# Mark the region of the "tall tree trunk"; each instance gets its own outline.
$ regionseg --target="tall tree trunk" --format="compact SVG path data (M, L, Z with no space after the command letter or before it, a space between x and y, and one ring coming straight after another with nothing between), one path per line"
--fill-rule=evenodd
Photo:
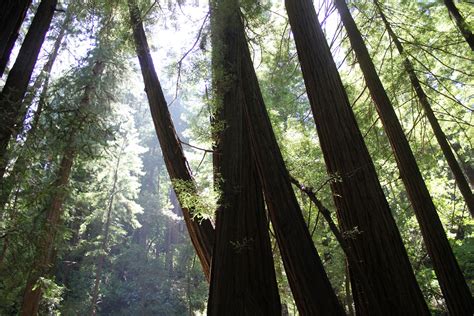
M444 4L445 4L449 12L450 16L454 19L457 26L462 35L463 36L473 52L474 52L474 36L464 18L460 13L453 0L444 0Z
M427 96L423 89L414 69L413 65L404 52L403 46L398 38L392 29L390 24L386 18L377 0L374 1L380 16L384 23L389 35L397 48L398 52L404 59L403 65L409 77L411 83L428 120L433 130L435 136L438 142L450 168L454 176L456 182L463 196L467 206L467 207L474 218L474 196L470 188L467 180L463 173L461 168L457 161L444 133L433 111Z
M97 303L99 293L99 289L102 276L102 273L105 261L106 255L108 252L108 244L112 215L113 207L115 196L117 192L118 172L119 170L121 157L125 148L126 142L125 138L120 151L117 157L114 173L112 187L110 191L109 202L107 207L106 220L104 226L104 230L102 243L101 248L101 252L97 260L95 278L91 301L90 315L92 316L96 315Z
M158 77L155 70L138 8L133 0L128 0L136 50L140 65L144 81L145 87L156 132L159 140L166 166L182 208L184 217L190 237L201 263L205 276L209 281L212 249L214 241L214 229L209 219L203 219L202 221L194 220L192 217L193 210L186 208L180 196L179 187L185 182L192 194L197 194L197 190L186 161L181 144L176 133Z
M40 115L41 115L46 99L49 84L49 80L52 69L58 55L61 44L66 36L66 32L71 20L71 9L68 8L65 19L54 42L53 49L49 55L47 62L45 63L41 72L36 79L31 89L30 95L26 96L23 102L23 107L31 109L31 105L39 91L41 91L35 112L29 129L27 133L27 138L22 147L28 151L33 144L34 136L38 127ZM0 211L3 210L15 185L19 180L29 161L28 154L23 151L19 156L12 168L10 173L7 178L0 177Z
M208 315L281 315L281 306L273 263L273 257L270 242L268 224L261 187L250 146L248 130L243 115L243 98L241 84L239 40L240 14L237 0L217 0L211 2L211 20L213 59L212 57L214 99L218 118L217 127L224 127L216 133L217 139L214 155L218 156L215 160L214 171L217 176L217 184L221 194L216 216L216 239L213 253L208 308Z
M325 272L323 266L305 222L299 205L290 182L289 176L281 153L279 149L263 99L253 65L249 49L246 40L243 23L241 20L238 32L239 50L241 61L241 77L240 81L243 91L243 109L251 141L251 149L255 156L255 161L263 190L270 217L292 292L301 315L344 315L344 311L333 290Z
M17 128L18 121L22 119L25 111L22 107L22 101L25 95L28 85L31 76L43 43L45 37L50 25L54 13L57 0L42 0L40 4L23 43L21 47L15 63L10 71L0 96L0 116L1 120L0 129L0 178L3 177L8 160L7 155L7 148L10 138Z
M4 0L0 6L0 77L2 77L9 59L11 52L18 37L21 26L24 20L29 7L31 3L31 0Z
M424 239L427 250L433 262L433 266L450 311L453 315L463 313L473 312L472 296L454 255L431 197L416 162L415 158L388 96L382 84L359 31L344 0L335 0L335 3L347 32L371 95L393 150L401 176L415 213Z
M362 314L376 314L375 306L380 306L383 313L403 315L429 315L427 306L417 283L401 238L380 184L372 161L359 129L327 43L318 20L312 0L290 1L285 2L293 33L305 83L316 125L329 176L334 177L331 185L339 222L348 244L356 256L364 274L369 280L376 302L371 301L369 294L359 282L355 282L354 300ZM357 272L351 268L351 273Z
M69 138L60 165L57 178L53 185L51 201L46 211L46 220L43 232L41 234L38 242L37 251L29 277L26 285L20 314L23 316L37 315L42 294L42 290L41 286L37 286L40 279L48 274L50 266L54 258L56 233L62 217L63 211L62 207L66 194L65 188L68 184L73 164L77 151L73 144L78 130L76 129L70 131ZM78 113L88 107L96 87L92 84L88 84L84 90L84 94L79 105ZM104 70L105 64L100 61L96 61L93 70L92 76L96 78L100 76ZM83 121L79 116L77 121Z

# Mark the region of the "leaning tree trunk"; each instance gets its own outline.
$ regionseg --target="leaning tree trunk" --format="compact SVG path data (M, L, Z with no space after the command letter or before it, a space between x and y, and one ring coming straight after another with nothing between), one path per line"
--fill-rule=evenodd
M358 126L329 48L319 22L311 0L291 1L287 0L285 3L293 33L305 83L316 125L329 176L334 177L331 185L339 222L348 244L357 257L365 277L369 279L370 285L377 302L372 302L369 295L359 282L355 282L354 298L358 312L362 314L377 314L373 307L380 306L383 313L405 315L429 315L427 306L417 283L399 232L377 177L376 171ZM351 268L351 273L357 272Z
M11 192L22 176L22 173L29 162L28 155L25 151L30 150L34 140L34 136L37 130L39 124L39 120L45 103L49 84L49 80L52 69L57 57L59 54L60 47L66 35L66 31L71 21L71 10L68 8L65 19L57 36L53 45L53 49L49 55L47 62L45 63L41 72L35 80L30 93L31 94L26 96L23 102L23 107L31 109L31 105L39 91L41 90L36 110L34 113L32 122L30 124L30 128L27 133L25 143L22 145L23 149L18 158L11 169L7 178L0 177L0 212L3 210L10 197Z
M31 3L31 0L3 0L3 2L0 6L0 77L2 77L11 54L11 52L18 37L21 26L24 20L29 7Z
M433 266L450 312L454 315L465 313L474 312L471 294L463 275L454 255L435 207L417 164L410 146L397 117L395 111L378 75L362 37L356 25L344 0L335 0L335 3L347 32L371 95L378 112L394 153L400 173L401 178L404 184L420 227L428 253L433 261Z
M31 76L43 43L45 37L50 25L54 13L57 0L42 0L40 4L16 59L15 63L10 71L3 89L0 96L0 178L3 177L7 163L7 147L11 136L17 128L16 126L23 116L25 111L22 107L22 101L25 95L28 85Z
M77 127L69 132L69 138L60 164L56 181L53 183L51 192L53 192L49 205L46 211L46 220L43 231L38 241L37 251L30 274L28 278L25 290L20 315L27 316L37 315L42 294L42 288L38 283L41 277L45 276L49 273L50 265L54 259L56 234L59 227L63 211L62 207L66 194L65 188L68 184L74 160L77 154L77 150L74 145L74 139L78 132ZM79 104L78 113L85 110L89 106L96 87L92 84L88 84L84 89L84 94ZM96 61L92 71L92 76L95 78L99 77L103 72L105 65L102 61ZM78 115L77 120L81 122L84 121Z
M214 229L209 219L196 220L192 218L194 210L185 204L180 196L180 191L184 185L189 194L197 194L195 183L187 166L187 162L180 142L175 130L159 80L155 70L138 8L133 0L128 0L136 50L140 65L144 81L146 91L155 128L160 144L167 169L173 185L180 201L184 217L190 237L201 263L205 276L209 281L212 249L214 241Z
M428 120L434 132L434 134L438 142L450 168L454 176L456 182L463 196L467 206L467 207L474 218L474 196L470 188L467 180L463 173L461 168L457 161L444 133L433 111L427 95L422 87L414 68L413 65L404 52L403 46L398 38L392 29L381 8L376 0L373 2L375 3L380 16L384 23L390 37L395 44L399 53L404 59L403 66L408 74L411 83Z
M239 81L242 87L245 120L250 134L251 148L255 156L255 161L264 193L265 199L288 279L296 304L301 315L344 315L344 311L333 290L325 272L323 266L305 222L299 205L290 182L289 176L279 149L263 99L255 72L246 40L243 23L240 21L237 37L239 44L238 48L241 60L241 77Z
M237 1L231 0L211 0L211 11L213 87L216 110L216 125L224 127L216 132L214 170L217 179L216 184L220 192L219 204L216 215L216 227L215 244L213 253L208 308L208 315L281 315L281 306L273 263L273 258L262 190L250 148L248 130L243 115L243 98L241 86L239 39L240 13Z
M453 0L444 0L444 4L445 4L452 18L454 19L457 26L462 35L470 47L473 52L474 52L474 36L464 18L460 13Z

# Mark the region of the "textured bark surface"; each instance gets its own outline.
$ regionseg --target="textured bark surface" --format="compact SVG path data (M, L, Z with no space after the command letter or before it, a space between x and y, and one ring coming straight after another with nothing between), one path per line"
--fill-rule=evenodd
M428 253L433 262L433 266L450 313L454 315L474 314L474 302L468 286L454 255L440 220L418 168L414 157L404 136L398 121L394 122L396 115L384 90L382 84L376 75L375 67L370 60L367 50L364 45L359 33L359 47L352 45L355 51L365 49L363 57L358 55L358 59L360 63L373 98L378 107L380 116L395 153L401 176L418 220ZM405 59L405 66L415 87L422 89L419 82L408 59ZM443 133L428 103L423 108L428 108L427 116L435 120L435 131ZM403 48L391 29L388 31L402 55ZM455 159L444 135L439 135L446 143L444 144L452 155L451 159ZM385 17L383 17L386 28L390 27ZM426 95L422 92L424 102L427 102ZM346 6L346 15L350 14ZM454 161L461 172L460 166ZM344 2L340 0L335 2Z
M251 142L251 148L254 153L258 171L273 228L280 250L286 273L296 304L301 315L344 315L344 311L333 290L325 272L321 261L306 225L292 187L286 167L277 143L259 86L244 33L244 28L241 22L238 36L241 58L242 87L244 98L244 111L248 126Z
M0 77L2 77L9 59L11 52L18 37L21 26L31 3L31 0L3 0L0 6Z
M217 136L214 154L217 158L214 166L221 192L216 217L216 237L212 260L211 279L208 306L208 315L281 315L281 306L274 268L267 220L261 186L251 151L247 125L243 116L243 96L240 81L246 79L241 76L238 31L240 24L239 10L237 0L218 0L213 2L211 13L211 21L213 52L213 96L219 122L214 122L223 128L216 132Z
M176 180L185 181L194 194L198 194L196 188L185 158L181 144L176 133L160 83L154 67L139 11L133 0L128 0L135 44L140 65L154 125L162 151L168 173L175 187ZM209 281L212 249L214 241L214 229L209 219L197 220L193 220L192 215L193 209L188 209L179 201L183 210L183 214L190 237L201 263L205 276ZM179 200L179 191L177 194Z
M474 36L472 32L469 28L469 26L466 22L464 18L460 13L453 0L444 0L444 2L449 12L449 13L454 20L458 28L462 35L463 36L473 52L474 52Z
M3 89L0 95L0 177L3 177L7 161L6 153L9 140L11 136L15 131L19 120L21 120L24 115L25 110L22 106L22 101L25 95L28 85L31 76L44 40L52 19L57 0L42 0L40 4L13 66L10 71Z
M456 159L452 149L434 113L427 96L422 87L411 61L405 56L403 46L393 30L377 1L375 3L379 13L392 40L395 44L400 55L404 57L403 67L408 74L411 83L428 120L432 128L436 138L451 170L472 217L474 217L474 195L470 188L467 180L459 164Z
M359 129L327 43L318 20L311 0L289 1L285 2L293 33L304 78L329 176L335 178L331 185L340 226L349 246L361 264L362 271L369 280L373 293L384 312L391 315L429 315L428 309L417 283L398 230L380 184L373 164ZM374 314L373 305L359 282L355 282L354 297L358 313L363 315ZM352 268L350 273L357 273Z
M69 136L60 164L57 177L52 186L51 192L53 192L48 208L45 210L46 218L44 229L40 236L34 261L26 286L23 298L21 313L22 316L28 316L37 315L42 294L42 290L41 286L37 286L40 278L46 276L49 272L50 266L54 259L55 253L55 245L56 233L63 214L62 206L66 195L66 188L68 184L74 160L77 154L77 149L74 145L74 141L75 137L79 131L82 122L78 127L71 130ZM96 90L94 84L88 84L84 89L84 93L80 101L77 113L79 113L90 105L91 99ZM97 78L103 73L105 65L102 61L96 61L92 70L92 77ZM77 121L83 122L78 116Z

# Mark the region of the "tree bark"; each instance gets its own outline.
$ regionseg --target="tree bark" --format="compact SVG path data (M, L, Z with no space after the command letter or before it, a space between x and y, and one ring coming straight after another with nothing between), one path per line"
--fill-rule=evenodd
M17 128L18 121L24 116L25 109L22 108L22 101L25 95L28 85L30 79L45 37L50 25L54 12L58 0L42 0L40 4L23 43L21 47L15 63L10 71L0 96L0 116L1 120L0 129L0 177L3 177L8 160L7 155L7 147L11 136Z
M10 57L11 52L18 37L21 26L24 20L29 7L31 3L31 0L4 0L0 6L0 78L2 77Z
M138 8L133 0L128 0L136 50L140 65L144 81L145 87L156 132L159 140L166 166L181 205L184 217L190 237L201 263L205 276L209 281L212 249L214 241L214 229L209 219L204 219L200 221L192 219L192 214L193 210L186 208L182 200L176 186L176 181L183 181L188 184L193 194L197 194L197 190L186 161L181 144L176 133L160 83L154 67L140 15Z
M71 19L71 10L68 8L65 19L57 36L53 45L53 49L49 55L48 60L44 65L42 70L36 79L31 89L30 95L26 96L23 102L23 107L31 109L31 104L40 90L41 90L36 110L34 114L30 129L28 130L23 148L28 150L33 144L34 136L38 127L40 118L46 99L49 84L49 80L52 69L58 55L60 47L66 35L66 31ZM25 169L29 161L27 153L23 152L19 156L12 168L7 178L0 177L0 212L3 210L10 197L11 192L21 176L21 174Z
M405 70L408 74L411 83L428 120L433 130L435 136L438 142L450 168L460 191L470 212L472 217L474 217L474 196L459 164L458 163L445 135L432 109L431 105L414 69L413 65L404 52L403 46L398 38L392 29L381 8L377 1L374 1L378 10L380 16L383 21L388 33L395 44L400 55L404 58L403 65Z
M26 285L20 315L27 316L37 315L42 294L42 288L38 283L40 279L48 274L50 266L55 256L55 244L56 234L63 212L62 206L66 195L66 188L68 184L74 161L77 154L77 150L74 145L74 139L79 129L72 129L59 168L57 178L53 184L53 194L47 210L45 212L47 215L44 229L40 236L38 243L37 250L31 271ZM84 89L84 95L80 101L77 113L88 107L95 91L95 86L89 83ZM102 61L96 61L93 70L92 77L99 77L103 72L105 65ZM77 120L82 121L79 116Z
M382 84L359 31L344 0L335 0L335 3L347 32L371 95L378 112L394 153L400 173L401 178L404 184L420 227L428 253L433 261L433 266L448 306L452 314L458 314L462 312L473 312L472 297L466 282L452 250L427 187L416 162L415 158L388 96ZM462 308L458 304L465 304Z
M289 176L276 140L260 89L245 36L243 21L240 22L238 37L241 62L241 83L243 91L243 109L251 140L251 149L254 153L258 172L270 216L290 286L299 311L301 315L344 315L344 311L334 292L328 279L305 222L299 205L290 182Z
M444 4L445 4L449 12L450 16L454 19L457 26L462 35L470 47L473 52L474 52L474 36L464 18L460 13L453 0L444 0Z
M211 2L212 57L214 101L217 113L217 137L214 153L217 157L214 168L220 193L216 219L216 236L212 262L212 268L208 306L208 315L281 315L281 306L273 263L273 257L271 248L262 190L250 147L248 131L243 115L243 97L240 81L242 77L240 72L239 35L240 19L238 2L233 0L217 0Z
M354 300L362 314L378 314L374 309L378 304L382 309L383 313L403 315L429 315L428 309L417 283L400 235L381 187L372 161L359 129L327 43L318 20L313 4L311 0L300 1L285 1L290 23L294 37L303 75L328 173L334 180L331 185L340 226L349 246L355 254L365 277L369 279L370 285L377 302L371 301L369 295L359 282L355 282ZM351 268L352 274L356 272Z

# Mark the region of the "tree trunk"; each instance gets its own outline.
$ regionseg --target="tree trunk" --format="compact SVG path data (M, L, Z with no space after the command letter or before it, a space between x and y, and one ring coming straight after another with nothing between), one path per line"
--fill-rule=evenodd
M240 13L237 0L217 0L211 2L211 22L213 53L212 67L213 71L213 88L218 120L216 129L222 128L216 132L217 140L214 153L217 157L215 161L214 170L217 179L216 183L221 193L216 218L216 236L212 262L211 277L208 306L208 315L281 315L281 307L274 267L262 190L250 147L248 131L243 115L243 98L241 85L239 42Z
M355 282L357 294L353 290L355 303L364 314L376 314L375 306L379 305L384 313L403 315L429 315L428 309L417 283L400 235L381 187L372 161L359 129L327 43L319 23L313 4L311 0L285 1L290 23L292 29L303 74L329 176L334 178L331 185L339 222L348 244L357 257L365 277L370 281L370 286L378 302L371 302L369 295L359 282ZM351 273L357 272L351 268Z
M25 111L22 107L22 101L25 95L28 85L31 76L43 43L45 37L50 25L54 12L58 0L42 0L40 4L16 59L15 63L10 71L0 96L0 116L1 120L0 129L0 178L3 177L8 160L7 155L7 147L11 136L17 128L18 121L22 119Z
M241 77L240 81L243 91L243 109L251 140L251 149L255 156L255 160L272 224L282 257L289 283L299 311L301 315L344 315L344 311L334 292L328 279L305 222L299 205L290 182L289 176L276 140L260 89L245 36L243 22L240 21L238 37L241 62Z
M181 205L183 210L183 214L188 230L190 237L201 263L205 276L209 281L212 249L214 241L214 229L209 219L197 220L193 220L192 215L193 209L186 208L180 196L178 188L178 181L186 183L192 194L197 194L197 190L186 161L181 144L176 133L160 83L154 67L140 15L138 8L133 0L128 0L135 44L138 57L145 85L145 87L156 132L159 140L166 166Z
M24 20L29 7L31 3L31 0L4 0L0 6L0 78L2 77L9 59L11 52L18 37L21 26Z
M433 261L433 266L448 306L453 306L450 312L457 315L461 311L473 313L472 298L468 287L454 255L435 207L417 164L414 156L388 96L382 84L359 31L344 0L335 0L335 3L347 32L371 95L378 112L394 153L400 173L401 178L404 184L420 227L428 253ZM464 302L465 306L459 310L457 301Z
M31 109L31 105L40 88L41 91L34 116L26 136L27 136L26 140L23 146L24 149L29 150L33 143L35 133L38 127L40 115L41 115L46 99L49 83L49 78L54 64L59 53L60 46L66 35L66 31L71 19L71 10L68 8L65 19L57 36L53 45L53 49L49 55L48 60L43 67L41 72L36 79L31 89L31 94L27 96L23 102L23 107ZM7 178L0 177L0 211L3 210L15 185L20 180L21 174L25 169L27 164L29 163L28 154L24 152L19 155L19 156L12 168L10 173Z
M457 26L462 35L463 36L473 52L474 52L474 36L464 18L460 13L453 0L444 0L444 4L445 4L449 12L450 16L454 19Z
M65 196L65 188L68 183L73 163L76 153L74 149L68 148L63 156L58 173L58 177L53 186L55 189L50 205L47 211L47 217L45 226L40 238L36 257L25 289L21 311L21 316L28 316L37 315L42 294L42 288L38 283L40 278L48 274L50 266L54 256L54 246L58 227L62 213L62 206Z
M65 189L68 185L73 163L77 153L76 149L73 145L78 129L71 130L71 132L60 165L57 178L53 185L53 195L46 211L47 216L44 229L40 236L34 261L26 286L23 299L21 311L21 316L30 316L37 315L42 294L42 288L38 284L40 278L46 276L49 271L49 267L54 258L56 233L63 213L62 205L66 195ZM92 97L95 91L95 86L90 84L85 87L83 96L80 102L77 113L89 106ZM104 63L100 61L96 61L93 70L92 76L97 77L101 75L104 69ZM82 119L78 116L77 120L82 122Z
M395 44L399 53L404 59L403 65L409 76L410 81L416 93L420 103L433 130L436 138L451 170L472 217L474 217L474 196L464 175L460 166L457 161L444 133L433 111L427 96L423 89L414 69L413 65L404 52L404 48L396 35L392 29L390 24L386 18L377 1L374 1L377 7L379 13L391 38Z

